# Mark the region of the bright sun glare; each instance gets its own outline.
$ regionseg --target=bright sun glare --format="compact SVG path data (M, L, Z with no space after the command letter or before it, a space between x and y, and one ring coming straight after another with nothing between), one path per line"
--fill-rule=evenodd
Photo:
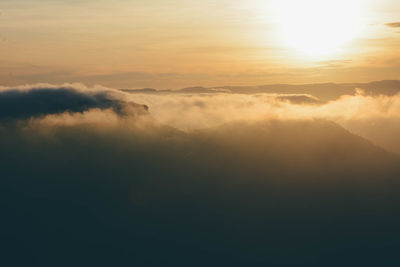
M276 11L275 11L281 30L282 36L287 44L303 54L312 57L328 56L333 54L341 47L356 37L360 31L361 17L361 8L364 1L360 0L282 0L278 0L275 5Z

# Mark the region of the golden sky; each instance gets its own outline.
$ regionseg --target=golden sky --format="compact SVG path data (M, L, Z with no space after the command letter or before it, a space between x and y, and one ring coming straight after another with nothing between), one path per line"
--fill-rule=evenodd
M153 87L160 88L174 88L198 85L208 86L227 85L249 85L275 83L360 82L387 79L400 79L400 2L396 0L245 0L195 0L21 0L1 0L0 8L0 85L13 85L42 82L56 83L79 82L123 88Z

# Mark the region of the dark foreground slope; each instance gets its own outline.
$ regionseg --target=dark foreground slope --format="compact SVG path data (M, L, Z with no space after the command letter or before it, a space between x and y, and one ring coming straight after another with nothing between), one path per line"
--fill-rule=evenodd
M400 245L399 218L400 162L399 158L378 148L332 123L324 121L270 121L257 123L235 123L209 130L185 133L170 128L151 127L128 130L124 127L103 128L84 126L54 127L48 130L37 127L8 126L0 130L0 148L1 266L396 266Z

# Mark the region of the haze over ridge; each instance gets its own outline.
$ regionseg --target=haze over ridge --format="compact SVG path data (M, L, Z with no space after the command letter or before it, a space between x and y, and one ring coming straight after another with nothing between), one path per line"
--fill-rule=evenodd
M50 108L48 114L36 113L36 109L26 109L24 117L14 116L11 108L7 121L0 124L0 160L2 167L0 206L3 213L2 228L2 260L19 265L30 264L34 266L69 266L79 260L79 265L94 264L101 266L122 265L127 262L144 266L168 265L218 266L222 264L263 266L267 264L305 264L318 267L330 256L332 266L340 263L345 256L348 263L378 263L387 267L397 255L397 226L400 221L397 213L400 167L400 156L392 154L351 133L334 123L323 119L281 118L250 119L239 122L228 122L204 129L182 131L152 118L152 106L134 105L132 95L109 89L72 86L56 87L47 85L46 95L36 86L17 89L29 93L16 95L20 98L45 97L48 108L67 90L75 93L70 97L78 99L100 94L108 106L91 106L54 113ZM131 103L123 113L113 107L122 100ZM181 103L180 108L195 119L189 104ZM192 96L183 96L179 101L194 100ZM0 94L0 99L8 94L5 88ZM75 102L83 107L87 102ZM386 257L388 264L382 261L382 256ZM26 257L16 257L20 252ZM197 107L206 108L197 102ZM374 232L378 228L386 231Z

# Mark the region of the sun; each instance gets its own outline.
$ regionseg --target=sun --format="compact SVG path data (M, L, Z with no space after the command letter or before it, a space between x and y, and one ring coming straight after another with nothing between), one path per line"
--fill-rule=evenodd
M315 57L320 57L334 54L340 48L347 43L356 38L360 31L361 15L361 11L363 4L363 0L277 0L275 6L275 13L282 37L285 43L305 55Z

